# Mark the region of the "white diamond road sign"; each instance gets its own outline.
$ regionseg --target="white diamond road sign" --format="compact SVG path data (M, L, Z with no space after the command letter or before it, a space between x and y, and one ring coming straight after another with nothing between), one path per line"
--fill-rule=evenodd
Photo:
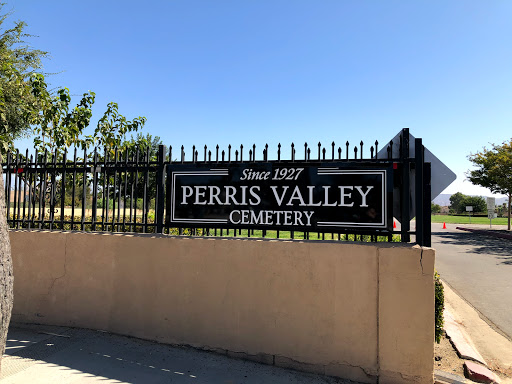
M452 171L440 160L425 147L424 156L424 162L431 162L431 200L433 200L447 187L456 179L456 174ZM414 201L415 179L415 173L412 169L410 176L410 196L412 197L410 203L410 220L415 216L415 205ZM398 159L399 155L400 136L402 132L401 130L391 141L393 142L392 151L392 157ZM409 133L409 157L414 159L415 155L415 137ZM378 158L388 158L387 148L390 142L388 140L378 153ZM400 203L396 200L393 205L394 212L398 213L397 219L400 220Z

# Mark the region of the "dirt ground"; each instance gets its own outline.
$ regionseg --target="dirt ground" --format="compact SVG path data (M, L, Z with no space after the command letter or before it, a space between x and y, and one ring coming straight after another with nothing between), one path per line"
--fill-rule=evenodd
M464 360L459 358L454 348L448 338L444 335L441 340L440 344L435 343L435 356L434 367L435 369L454 374L464 377L463 364Z
M503 383L511 383L512 381L512 368L508 368L501 366L498 362L491 360L487 361L489 369L490 369L501 378Z
M434 369L458 375L464 377L464 372L463 365L465 360L459 358L456 351L448 338L444 335L441 340L440 344L435 343L435 354ZM491 360L492 361L488 361L488 367L502 379L506 383L512 382L512 369L503 368L497 363ZM473 381L468 380L469 382Z

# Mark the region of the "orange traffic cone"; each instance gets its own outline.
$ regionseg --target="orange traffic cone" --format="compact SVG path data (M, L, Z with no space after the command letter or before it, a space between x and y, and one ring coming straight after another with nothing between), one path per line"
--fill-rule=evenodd
M443 229L447 229L446 224L444 221L443 225Z
M396 225L396 221L394 221L393 228L395 229L398 227Z

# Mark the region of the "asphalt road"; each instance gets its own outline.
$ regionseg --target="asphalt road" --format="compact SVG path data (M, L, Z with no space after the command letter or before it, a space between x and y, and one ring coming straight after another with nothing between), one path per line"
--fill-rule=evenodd
M480 235L455 229L457 226L464 227L470 227L469 225L455 224L447 224L447 229L442 229L443 224L432 223L432 247L436 249L436 268L442 279L446 282L461 296L482 314L490 322L510 339L512 339L512 240L503 239Z

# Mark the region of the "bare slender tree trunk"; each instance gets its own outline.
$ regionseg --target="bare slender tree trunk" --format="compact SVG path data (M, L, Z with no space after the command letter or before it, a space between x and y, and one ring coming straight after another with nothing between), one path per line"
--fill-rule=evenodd
M1 368L1 359L4 353L7 337L7 333L10 320L13 303L13 271L11 255L11 250L6 213L6 203L2 170L0 165L0 370Z

